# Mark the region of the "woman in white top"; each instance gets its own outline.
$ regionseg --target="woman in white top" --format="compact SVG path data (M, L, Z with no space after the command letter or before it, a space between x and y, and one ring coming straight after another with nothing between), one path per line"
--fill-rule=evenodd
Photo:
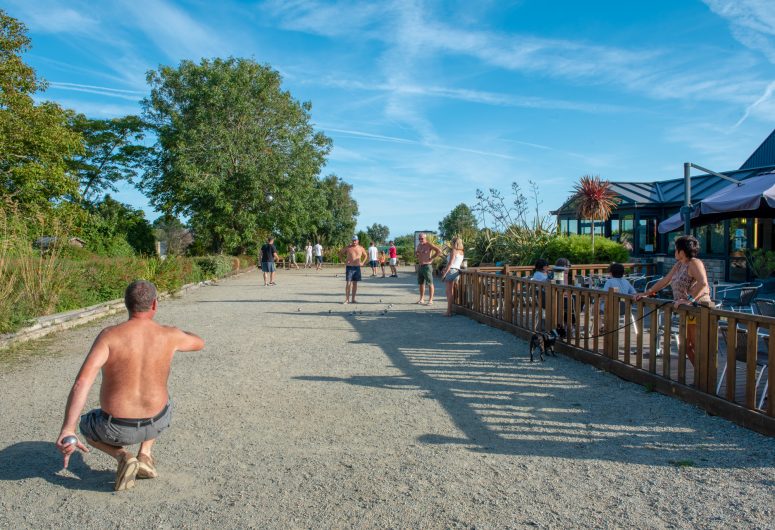
M443 271L442 278L445 284L447 304L447 311L444 316L452 317L452 309L453 302L455 298L457 282L464 257L464 248L462 240L458 237L453 237L450 246L450 252L445 270Z
M305 264L305 268L311 268L313 263L312 254L313 256L313 247L310 241L307 241L307 244L305 248L306 256Z

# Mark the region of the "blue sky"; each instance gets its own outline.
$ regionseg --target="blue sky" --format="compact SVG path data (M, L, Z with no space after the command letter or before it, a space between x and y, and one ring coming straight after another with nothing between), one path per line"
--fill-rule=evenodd
M513 180L525 186L530 178L539 184L544 211L560 206L581 174L597 174L610 180L655 181L682 176L682 162L689 161L717 170L736 169L775 127L775 2L770 0L532 1L404 1L386 2L275 0L261 2L178 0L53 1L3 0L2 7L28 25L34 46L26 58L51 85L42 96L93 117L112 117L139 112L138 100L146 94L145 72L160 65L217 56L244 56L272 66L283 74L284 86L299 100L312 101L315 126L334 139L334 148L323 174L334 173L351 183L360 208L359 229L376 222L388 225L393 236L433 227L459 202L474 203L476 189L495 187L507 192ZM156 217L141 194L126 186L116 198L147 210L150 220Z

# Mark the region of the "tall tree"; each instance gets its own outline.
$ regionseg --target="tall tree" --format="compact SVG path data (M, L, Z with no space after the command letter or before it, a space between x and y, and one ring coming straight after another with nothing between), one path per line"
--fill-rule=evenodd
M578 212L580 219L589 219L591 223L592 253L594 258L595 244L595 220L603 221L607 219L620 200L611 189L611 185L609 181L603 180L598 176L583 175L574 187L575 194L572 198Z
M79 134L69 129L67 125L68 113L52 102L35 103L32 96L45 90L45 83L37 78L35 71L22 60L21 55L30 49L30 39L26 36L26 26L0 9L0 194L10 198L22 208L30 210L46 209L54 205L57 199L78 194L78 182L66 172L66 159L81 149Z
M138 116L128 116L106 120L90 119L80 113L72 117L71 128L83 136L84 153L74 156L69 162L69 169L79 180L81 196L86 202L95 203L105 192L116 191L116 183L123 180L133 182L144 168L152 149L141 143L145 138L146 126Z
M476 233L478 228L476 218L470 207L464 203L460 203L445 217L439 222L439 233L441 238L445 240L449 240L456 235L462 236L464 240L470 240Z
M336 246L348 244L354 232L359 212L357 203L352 197L352 186L335 175L329 175L316 183L316 200L314 204L316 209L309 208L310 212L315 212L313 222L316 228L312 234L313 238L329 245Z
M390 233L390 231L387 226L376 223L367 228L367 232L370 238L376 243L380 244L384 244L386 240Z
M303 232L305 209L313 199L316 180L332 142L323 134L314 130L310 121L311 103L299 103L281 88L281 76L274 70L251 60L230 58L226 59L203 60L198 64L185 60L176 68L164 66L147 74L152 93L144 101L145 118L154 128L158 139L151 167L143 179L143 188L149 192L153 204L165 212L187 216L197 236L207 237L212 250L242 251L254 243L257 234L274 232L281 238L297 237Z

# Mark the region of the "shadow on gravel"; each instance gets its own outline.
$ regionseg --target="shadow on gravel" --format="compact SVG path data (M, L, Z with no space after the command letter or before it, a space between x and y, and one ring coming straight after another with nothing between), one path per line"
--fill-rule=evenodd
M369 310L338 314L349 322L360 337L356 342L377 345L401 372L402 376L354 376L347 378L312 376L300 376L295 379L356 385L398 391L422 391L442 406L462 434L459 438L429 433L418 438L422 444L459 444L472 451L495 454L541 456L611 461L659 466L737 468L757 467L773 461L775 441L742 429L725 428L718 434L699 412L687 411L678 418L671 416L672 407L664 410L665 397L646 393L639 386L623 382L613 377L600 378L590 369L589 377L565 376L570 367L578 375L576 361L562 357L548 357L546 362L529 363L527 343L498 331L486 335L498 340L472 340L466 337L481 336L477 327L481 325L460 315L447 320L436 310L385 310L381 305ZM762 441L756 451L750 451L751 435ZM689 418L689 425L680 422ZM677 402L676 406L691 407Z
M54 443L41 441L19 442L0 451L0 481L17 481L34 478L41 478L51 483L68 489L112 492L115 475L112 471L93 471L84 461L81 453L77 452L71 457L68 469L62 471L62 457L57 450Z

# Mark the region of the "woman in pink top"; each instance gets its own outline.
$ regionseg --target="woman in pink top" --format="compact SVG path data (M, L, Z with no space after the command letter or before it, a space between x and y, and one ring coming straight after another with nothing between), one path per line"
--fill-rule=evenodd
M653 286L650 291L635 296L636 300L649 296L653 296L663 288L670 284L672 288L675 308L685 305L701 305L712 306L706 272L703 262L696 257L699 253L699 241L692 236L687 235L676 238L675 243L675 255L676 263L668 274ZM688 315L686 335L686 352L690 362L694 365L695 351L696 319L694 315Z

